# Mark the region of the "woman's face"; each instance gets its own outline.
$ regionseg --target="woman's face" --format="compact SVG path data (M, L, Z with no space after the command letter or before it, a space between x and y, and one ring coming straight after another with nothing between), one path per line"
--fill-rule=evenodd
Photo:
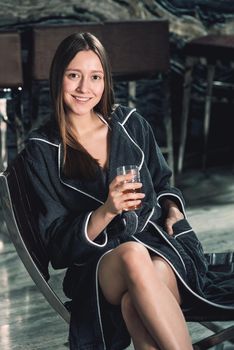
M65 104L68 115L72 117L83 116L89 116L94 107L98 104L102 97L104 90L104 73L100 59L92 50L78 52L70 62L65 71L63 79L63 100Z

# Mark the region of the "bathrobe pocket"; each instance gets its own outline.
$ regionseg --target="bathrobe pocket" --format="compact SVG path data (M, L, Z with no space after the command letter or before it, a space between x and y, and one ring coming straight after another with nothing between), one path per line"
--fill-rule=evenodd
M174 224L173 227L174 234L173 236L177 243L178 244L182 247L185 253L191 258L195 265L197 269L197 271L200 276L204 276L206 273L208 269L208 264L206 258L205 258L203 249L202 245L197 236L191 227L186 219L182 219Z

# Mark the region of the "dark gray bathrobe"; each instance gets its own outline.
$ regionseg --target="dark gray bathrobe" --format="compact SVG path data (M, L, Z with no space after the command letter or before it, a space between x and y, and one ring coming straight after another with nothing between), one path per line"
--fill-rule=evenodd
M123 349L128 346L130 339L120 312L120 308L108 304L104 298L98 285L97 273L99 261L103 255L123 242L136 241L146 246L151 252L163 257L171 265L177 276L182 293L186 294L187 303L197 301L216 307L233 309L234 301L233 290L228 283L227 291L222 284L222 293L226 295L224 302L227 306L221 305L220 295L217 291L212 294L212 277L208 274L206 261L203 254L202 246L187 221L184 209L184 201L179 190L170 186L169 181L171 173L155 140L150 126L134 109L118 106L112 114L110 119L109 126L111 130L111 145L108 169L106 173L100 168L96 181L86 181L66 179L62 171L63 148L55 125L51 122L31 134L26 147L26 156L27 170L34 189L39 209L35 216L39 226L41 236L50 257L51 263L54 268L68 268L64 283L64 292L72 301L71 305L70 348L74 350L100 350L109 349L114 350ZM87 225L92 211L99 207L107 199L109 183L116 177L116 167L126 164L134 164L139 165L145 196L142 207L136 211L126 212L116 217L110 225L99 235L95 241L90 241L87 235ZM174 236L169 236L163 229L163 213L160 205L161 200L166 197L174 200L185 214L185 218L174 225Z

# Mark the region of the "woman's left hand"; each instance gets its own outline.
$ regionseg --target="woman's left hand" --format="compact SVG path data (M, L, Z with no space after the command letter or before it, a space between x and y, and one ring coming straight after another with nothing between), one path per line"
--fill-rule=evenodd
M173 225L178 221L184 219L184 215L183 214L179 209L176 204L176 203L168 199L167 198L164 202L163 206L166 210L167 212L166 216L165 223L164 222L165 229L169 235L173 235Z

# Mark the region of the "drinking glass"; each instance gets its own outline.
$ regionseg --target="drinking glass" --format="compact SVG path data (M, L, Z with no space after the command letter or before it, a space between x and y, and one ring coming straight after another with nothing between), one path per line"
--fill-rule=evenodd
M117 168L117 175L123 175L132 174L132 178L125 182L135 183L139 183L140 181L140 171L138 166L136 165L124 165ZM141 189L139 188L134 189L133 187L133 189L129 189L124 191L123 193L132 193L141 192ZM135 210L140 208L141 206L141 202L140 204L132 206L129 207L128 210Z

